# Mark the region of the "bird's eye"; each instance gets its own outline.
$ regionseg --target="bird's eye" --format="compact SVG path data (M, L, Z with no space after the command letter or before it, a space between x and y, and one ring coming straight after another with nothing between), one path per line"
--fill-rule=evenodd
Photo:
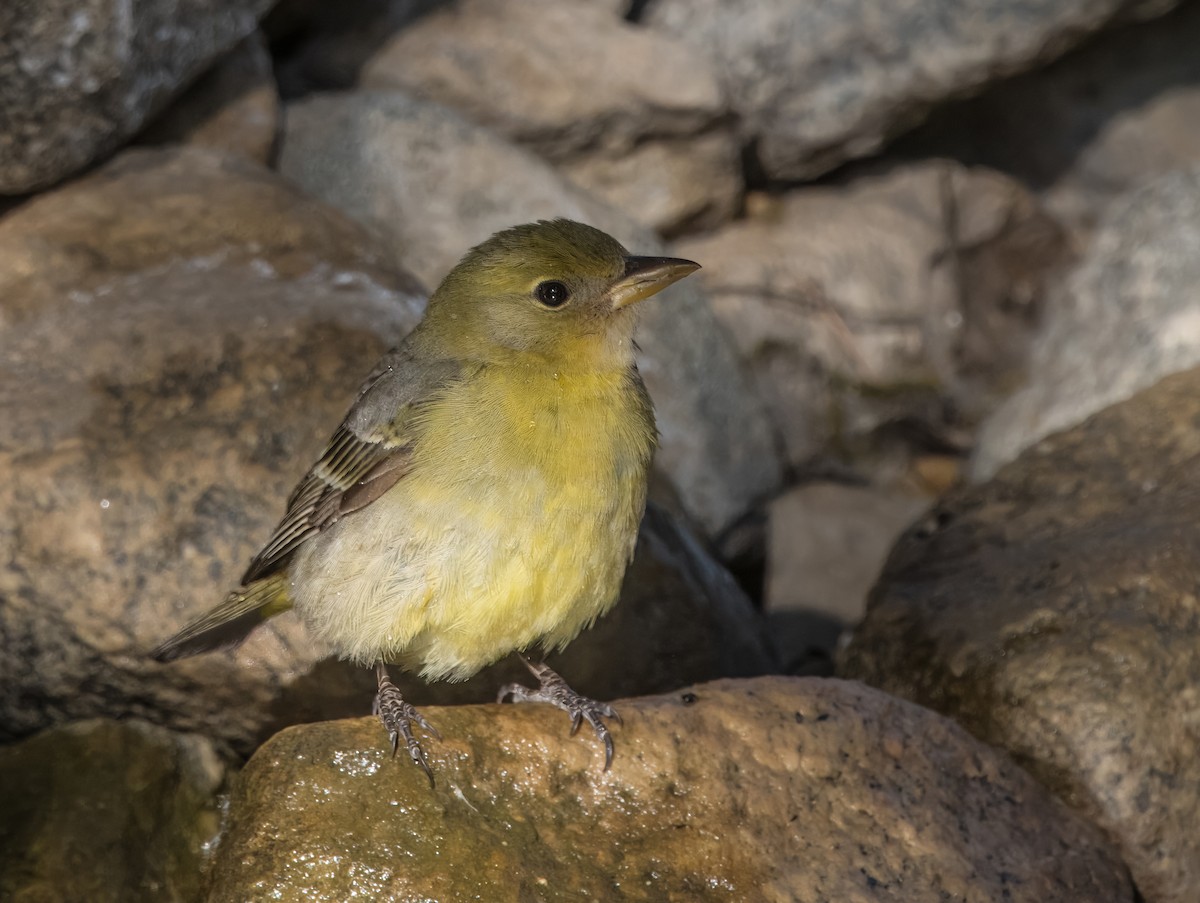
M557 308L566 303L570 295L569 289L562 282L550 280L539 283L534 292L535 296L540 303L549 308Z

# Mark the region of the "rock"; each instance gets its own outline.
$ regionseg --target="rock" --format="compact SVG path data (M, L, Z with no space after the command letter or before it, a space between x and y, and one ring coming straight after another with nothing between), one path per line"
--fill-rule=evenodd
M0 120L6 124L0 132L0 194L19 194L50 186L116 149L215 59L255 30L257 19L270 5L270 0L139 0L135 7L117 0L52 0L35 4L6 4L0 16Z
M671 230L695 220L710 225L730 217L740 196L739 144L728 127L728 108L714 72L702 55L665 35L627 23L603 6L579 0L469 0L440 8L400 30L364 68L360 84L371 89L398 89L417 97L439 102L561 164L575 181L622 208L644 225ZM706 133L704 145L693 152L686 139Z
M1048 210L1085 244L1109 203L1146 181L1200 161L1200 57L1194 50L1200 43L1200 5L1183 4L1170 14L1149 22L1110 31L1046 67L993 85L980 96L939 108L924 125L893 147L896 154L953 156L965 162L992 167L1011 174L1035 190Z
M322 446L377 357L415 324L424 302L412 278L392 267L362 228L243 158L196 149L129 151L93 175L31 201L0 221L0 483L0 736L12 739L64 721L100 715L138 715L204 731L247 748L294 677L320 658L294 621L262 631L239 654L258 666L237 671L228 656L210 656L167 668L149 663L144 652L223 595L275 524L287 494ZM322 698L325 713L355 713L362 706Z
M19 737L68 719L134 714L210 735L246 754L281 725L367 711L375 688L369 672L331 661L291 614L256 632L240 649L158 667L145 652L224 596L273 528L293 484L317 455L377 357L414 325L424 302L410 278L383 261L385 254L363 229L245 159L194 149L128 152L92 176L34 200L0 223L0 482L0 738ZM659 691L719 675L760 673L775 667L753 609L725 572L670 518L651 512L622 605L562 658L563 672L594 695ZM414 699L494 698L498 685L521 676L517 665L470 684L415 692Z
M667 253L653 234L573 186L541 160L440 106L390 91L317 96L289 106L280 160L280 171L310 192L375 228L394 250L397 260L434 286L468 247L515 223L560 216L586 221L616 236L625 246L642 254ZM638 339L642 352L638 362L655 401L661 437L657 463L677 488L686 507L711 536L780 484L781 468L772 447L769 426L754 388L740 371L733 350L695 280L685 280L645 307Z
M333 901L359 895L377 899L705 901L998 900L1033 903L1133 901L1125 870L1099 832L1068 811L1008 760L933 713L848 682L774 678L700 685L676 695L624 701L612 769L605 773L594 737L567 735L565 715L547 706L459 707L429 713L445 739L425 743L438 784L432 790L418 769L380 749L373 720L304 725L280 733L258 752L241 775L230 808L230 824L212 869L212 899L242 899L250 887L263 899Z
M138 141L145 144L186 143L239 153L260 163L270 164L280 127L281 107L272 72L271 58L262 35L257 33L242 41L188 89L138 136Z
M742 192L741 180L736 175L741 169L740 149L726 130L719 129L708 133L680 139L662 139L643 143L618 156L602 152L578 154L560 163L559 168L572 182L604 201L622 210L642 225L667 236L711 228L729 220L740 205Z
M770 503L765 608L771 620L773 640L784 662L793 661L813 645L831 650L845 627L860 620L866 609L867 595L873 585L896 538L930 506L927 498L901 490L818 482L796 487Z
M216 794L224 780L224 769L209 742L196 736L175 734L144 722L93 720L58 728L0 750L0 897L11 901L92 901L96 903L179 903L201 899L201 866L218 831L220 814Z
M821 457L855 455L865 439L889 424L916 420L939 434L983 417L1022 362L1045 285L1055 274L1066 249L1059 230L1038 208L1024 188L998 174L935 161L859 178L846 185L803 188L752 206L754 215L707 236L679 241L678 252L705 264L700 276L772 412L775 429L791 463L800 468Z
M1200 583L1200 534L1195 527L1196 500L1200 495L1200 371L1191 369L1030 448L985 485L951 493L922 527L911 530L898 544L871 598L870 610L842 658L840 671L953 716L983 741L1006 748L1046 784L1117 839L1143 898L1150 903L1194 902L1200 885L1200 757L1200 628L1195 590Z
M1050 432L1073 426L1105 406L1127 398L1164 376L1200 364L1200 312L1196 304L1195 286L1200 282L1200 169L1199 165L1154 180L1111 208L1088 251L1061 294L1048 305L1045 322L1033 348L1028 384L1006 401L982 427L972 465L972 477L982 479Z
M1015 6L1002 0L973 0L967 3L944 0L909 0L881 6L859 0L817 4L797 4L782 0L748 6L738 0L653 0L642 19L646 24L694 44L717 64L735 110L743 117L747 137L757 140L757 155L768 176L804 180L828 171L844 161L876 153L888 139L917 123L935 103L972 93L991 81L1042 65L1120 16L1160 14L1176 4L1168 0L1148 3L1143 0L1077 0L1071 3L1041 2Z

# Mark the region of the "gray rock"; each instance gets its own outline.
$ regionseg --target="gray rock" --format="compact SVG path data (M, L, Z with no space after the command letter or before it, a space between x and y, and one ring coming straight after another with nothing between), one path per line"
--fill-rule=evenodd
M437 101L565 166L572 178L651 227L673 230L686 223L711 224L730 217L740 193L739 146L729 126L728 108L714 72L702 55L664 34L627 24L608 9L587 0L466 0L441 8L400 30L365 67L359 83L370 89L399 89L416 97ZM706 143L693 154L683 139L707 132Z
M747 137L756 139L759 158L769 175L791 179L810 178L847 160L875 153L888 139L916 123L939 101L973 92L989 82L1045 63L1121 15L1162 13L1175 4L1169 0L1148 3L1143 0L1044 0L1015 4L1001 0L907 0L882 4L861 0L801 4L780 0L749 5L739 0L653 0L643 20L648 24L684 39L706 52L718 65L736 111L743 116Z
M94 903L184 903L202 899L202 868L218 832L220 815L217 796L226 772L210 743L198 736L176 734L141 721L91 720L48 731L0 751L0 898L11 901L88 901Z
M764 608L771 620L773 641L785 663L798 659L811 645L832 649L843 628L860 620L866 610L867 595L874 583L895 540L930 504L929 500L912 492L820 482L800 486L773 500L769 507L767 569Z
M1066 249L1059 231L1021 186L998 174L935 161L902 167L837 186L801 188L755 206L755 215L705 236L680 240L679 252L705 264L699 276L712 297L714 310L729 330L771 410L780 442L793 466L802 467L815 458L852 456L875 431L898 420L919 421L942 433L947 428L946 399L953 399L956 416L977 419L990 410L1022 360L1046 282L1052 278Z
M1117 839L1142 896L1149 903L1193 903L1200 888L1200 716L1200 622L1195 591L1200 582L1200 532L1196 527L1196 504L1200 493L1200 369L1172 377L1070 430L1047 438L1000 471L990 483L950 494L924 524L908 533L897 546L871 598L869 613L843 656L840 672L949 714L987 743L1006 748L1050 788Z
M263 36L256 33L240 43L194 83L138 135L137 142L145 144L183 143L240 153L250 159L265 164L270 164L281 124L281 104L272 72L272 61Z
M413 99L394 91L316 96L289 106L280 160L281 172L312 193L374 228L394 251L397 260L432 286L453 266L466 248L515 223L562 216L588 222L612 234L635 253L655 254L668 252L651 232L567 182L544 161L435 103ZM686 280L645 306L639 337L641 369L655 402L661 438L657 461L663 473L677 486L685 507L710 534L720 530L781 483L781 467L771 445L768 422L755 390L741 372L728 339L695 280Z
M137 0L134 4L117 0L44 0L40 2L17 0L0 8L0 194L18 194L49 186L117 148L214 60L256 29L257 17L269 8L271 0Z
M569 737L564 714L548 706L461 706L427 712L445 739L424 742L437 783L432 790L420 770L380 748L374 719L303 725L278 734L246 765L230 805L230 824L212 867L212 900L242 900L253 887L256 899L333 902L361 896L381 900L571 901L585 899L654 903L882 901L991 900L1013 903L1132 903L1134 894L1123 865L1102 833L1062 805L1008 759L932 712L847 681L772 678L702 684L675 695L622 701L612 769L603 772L599 745L585 732Z
M972 464L972 476L982 480L1046 434L1075 425L1105 406L1127 398L1166 375L1200 363L1200 310L1195 289L1200 282L1200 165L1162 177L1136 191L1110 209L1078 269L1048 307L1045 323L1033 349L1028 384L1006 401L983 426Z

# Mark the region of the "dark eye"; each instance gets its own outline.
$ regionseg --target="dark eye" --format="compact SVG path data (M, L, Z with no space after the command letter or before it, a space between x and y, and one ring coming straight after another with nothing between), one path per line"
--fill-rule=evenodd
M534 294L538 301L549 308L559 308L569 299L570 293L566 285L558 281L544 281L537 285Z

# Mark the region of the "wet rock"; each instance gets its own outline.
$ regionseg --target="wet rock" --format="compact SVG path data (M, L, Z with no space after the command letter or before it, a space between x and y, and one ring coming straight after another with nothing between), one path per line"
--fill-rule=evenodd
M141 0L133 7L117 0L52 1L6 4L0 15L0 120L6 124L0 135L0 194L19 194L49 186L115 150L213 61L255 30L258 18L270 5L269 0Z
M281 732L259 751L241 775L231 805L230 825L211 872L213 899L239 899L250 886L265 898L285 900L410 899L701 901L733 899L775 901L986 899L1034 903L1131 903L1134 895L1122 866L1098 831L1075 816L1008 760L933 713L849 682L774 678L700 685L680 694L624 701L612 770L601 771L602 756L592 736L567 736L565 714L546 706L460 707L426 712L446 739L425 743L438 783L432 790L420 770L380 749L373 720L306 725Z
M845 185L799 189L755 204L753 216L705 236L679 241L678 252L704 263L700 277L769 406L780 444L795 467L823 457L845 458L864 453L864 440L890 423L918 422L936 436L983 417L1020 369L1045 288L1067 252L1059 228L1040 211L1026 190L1000 174L934 161L861 177Z
M740 194L739 145L728 126L728 109L714 71L700 53L662 34L624 22L607 8L578 0L470 0L441 8L400 30L365 67L359 83L370 89L400 89L414 96L440 102L562 165L573 180L622 208L642 224L671 231L686 223L712 224L730 217ZM686 139L707 132L704 145L694 153Z
M1166 375L1200 364L1200 317L1195 288L1200 282L1200 169L1200 165L1167 175L1142 187L1111 208L1084 258L1063 289L1047 306L1045 321L1033 348L1028 384L1006 401L982 427L972 465L972 476L982 480L1046 434L1075 425L1105 406L1127 398Z
M845 653L840 671L951 715L984 741L1005 748L1064 799L1117 838L1141 894L1150 903L1195 901L1200 884L1200 757L1200 620L1195 592L1200 580L1200 538L1195 517L1200 481L1200 369L1176 375L1071 429L1045 439L981 486L955 492L898 544L871 598L870 610Z
M281 121L281 106L272 71L272 61L262 35L257 33L242 41L178 98L138 136L138 142L146 144L188 143L237 153L267 165L271 161Z
M774 643L785 663L794 661L813 645L831 650L845 627L860 620L866 609L866 599L896 538L929 507L929 500L910 491L820 482L799 486L770 502L765 607L770 619Z
M597 225L639 253L666 253L654 234L570 184L545 162L439 105L390 91L317 96L289 106L280 160L281 171L312 194L334 204L382 234L401 262L432 286L455 264L465 248L514 223L563 216ZM641 370L655 401L660 435L657 464L677 488L689 513L711 534L730 524L756 500L779 485L782 470L771 444L769 426L755 390L741 372L727 337L695 280L685 280L644 308L638 337Z
M1150 22L1114 29L1044 68L998 83L977 97L940 108L925 125L899 141L892 151L902 155L944 155L1008 172L1035 190L1049 211L1085 244L1109 203L1146 181L1200 161L1200 53L1200 6L1185 3L1170 14Z
M1071 3L1041 2L1016 6L999 0L973 0L967 3L938 0L908 0L880 6L856 0L817 4L797 4L783 0L747 5L736 0L653 0L642 19L646 24L693 43L716 63L749 138L757 139L757 154L767 174L776 178L801 179L819 175L846 160L870 155L881 148L885 141L915 124L939 101L968 94L989 82L1047 62L1121 15L1163 13L1175 3L1132 0L1077 0Z
M224 768L208 741L193 735L176 734L144 722L91 720L52 730L0 750L0 898L15 901L87 901L91 903L179 903L201 899L201 869L219 826L216 793L224 781Z

